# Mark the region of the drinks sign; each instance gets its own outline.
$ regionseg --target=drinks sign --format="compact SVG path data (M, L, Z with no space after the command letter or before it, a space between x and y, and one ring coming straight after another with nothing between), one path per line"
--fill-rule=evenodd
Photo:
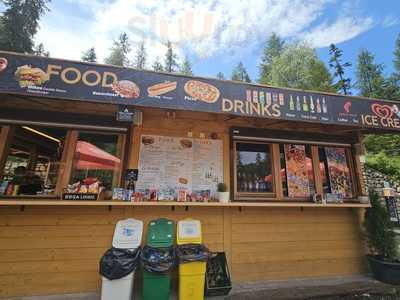
M155 107L159 108L229 114L241 116L357 126L394 130L400 130L400 114L399 107L395 102L356 98L345 96L272 87L211 79L190 77L176 74L162 73L55 59L17 54L0 51L0 93L42 97L50 99L61 99L97 102L121 105L125 108L118 117L122 120L131 120L125 112L129 111L128 107Z

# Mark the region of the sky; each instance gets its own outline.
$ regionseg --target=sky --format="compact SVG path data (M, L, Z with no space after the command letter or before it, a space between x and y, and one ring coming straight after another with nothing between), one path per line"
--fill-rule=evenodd
M376 55L376 62L384 64L387 75L393 71L392 63L395 39L400 32L400 0L230 0L144 0L54 0L49 4L50 11L40 20L40 29L36 37L36 43L42 42L53 57L79 60L83 51L94 46L101 61L108 55L113 40L122 32L127 32L134 50L141 41L145 41L149 58L148 68L157 56L163 57L165 53L165 40L171 40L181 60L186 56L191 60L195 75L213 77L220 71L229 79L233 67L242 60L253 81L257 80L259 72L258 67L263 46L271 33L275 32L287 42L304 41L316 49L320 58L327 62L329 58L328 44L334 43L345 52L342 60L352 62L353 66L348 72L353 78L357 55L361 48L366 48ZM0 6L0 11L4 10L4 6Z

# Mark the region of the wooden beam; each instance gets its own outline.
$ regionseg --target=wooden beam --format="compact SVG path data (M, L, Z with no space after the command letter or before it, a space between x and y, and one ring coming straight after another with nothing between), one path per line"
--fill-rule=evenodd
M124 166L123 165L124 155L124 151L126 143L126 135L124 134L120 134L118 135L117 146L117 151L116 155L120 160L120 168L114 172L113 176L112 187L116 187L122 184L122 175Z
M63 152L57 179L56 187L55 191L56 195L61 195L64 188L66 188L69 183L72 170L73 166L73 161L75 153L76 146L78 138L79 132L75 130L68 131L65 139Z
M5 165L9 151L15 129L15 127L13 126L2 126L0 129L0 178L2 177Z
M129 140L130 142L129 148L130 150L128 161L128 167L129 169L133 169L138 168L139 159L140 145L140 137L142 133L142 127L140 126L134 126L132 125L131 135Z
M318 146L311 146L312 162L313 171L315 186L316 194L323 195L323 185L322 178L320 170L320 162L319 157Z
M281 168L280 157L280 153L279 144L273 143L271 149L272 147L272 161L273 171L272 169L273 177L273 182L274 182L276 198L278 199L282 199L283 197L283 193L282 180L280 172Z

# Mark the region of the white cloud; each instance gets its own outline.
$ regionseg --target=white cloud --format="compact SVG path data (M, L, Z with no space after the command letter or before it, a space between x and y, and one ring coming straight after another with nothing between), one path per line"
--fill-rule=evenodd
M57 13L69 19L75 12L57 12L57 8L54 4L51 12L44 17L41 30L38 35L38 41L43 41L53 56L78 59L82 51L91 46L95 46L101 59L107 55L113 40L123 31L127 32L134 47L145 38L150 61L157 56L163 56L165 51L164 41L171 40L180 54L189 51L201 57L205 57L221 53L232 55L254 51L273 31L285 39L305 39L317 47L332 43L338 43L352 38L371 27L373 21L369 18L363 19L347 17L339 19L330 24L318 24L321 17L336 0L218 0L193 0L189 1L165 0L63 0L76 5L76 9L84 11L91 16L90 20L75 18L71 27L59 22L63 17L54 17Z
M373 25L373 20L369 18L343 17L330 24L324 23L305 33L304 32L303 39L314 48L326 47L333 43L336 44L349 40L370 29Z
M400 24L400 18L398 17L392 16L394 15L390 15L388 16L387 16L383 19L382 23L381 23L384 28L386 28L398 25Z

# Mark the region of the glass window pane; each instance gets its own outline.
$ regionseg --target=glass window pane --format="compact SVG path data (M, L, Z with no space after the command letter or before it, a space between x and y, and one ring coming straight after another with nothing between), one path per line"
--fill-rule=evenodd
M325 154L327 167L329 175L330 185L332 194L340 195L344 198L350 198L353 196L352 189L352 185L349 165L347 160L345 148L331 147L325 147Z
M315 188L311 152L311 146L309 145L283 144L285 145L280 145L281 171L283 192L285 197L300 198L307 198L315 192Z
M273 192L273 180L270 148L268 144L236 143L236 168L237 172L236 176L237 186L237 192L246 192L257 193Z
M318 150L319 154L320 168L320 172L323 185L323 192L324 194L331 193L330 179L329 176L328 167L326 158L325 151L324 147L319 147Z
M80 131L74 156L73 169L71 176L70 184L75 184L80 183L80 190L76 192L87 192L98 193L104 189L110 191L115 187L119 185L119 181L121 169L121 152L122 150L118 142L119 138L119 134L108 134L84 132Z
M64 139L67 131L62 129L50 128L38 126L16 126L15 132L6 161L0 190L0 194L13 195L50 195L54 194L57 181Z

